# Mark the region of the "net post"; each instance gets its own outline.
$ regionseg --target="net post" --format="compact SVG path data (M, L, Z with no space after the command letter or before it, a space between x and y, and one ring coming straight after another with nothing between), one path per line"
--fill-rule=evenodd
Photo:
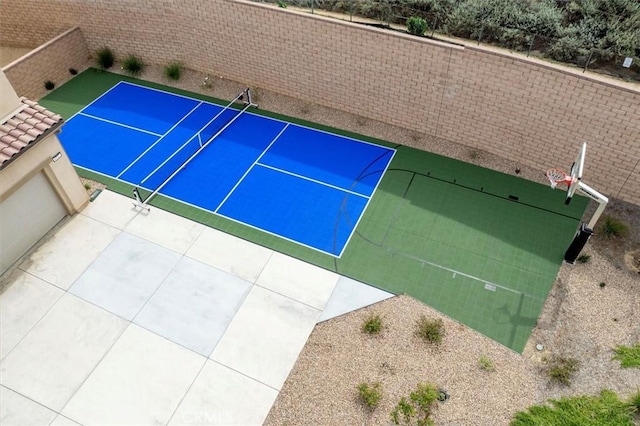
M138 188L133 188L133 193L135 200L133 204L135 208L140 208L147 211L149 213L150 209L146 203L142 201Z

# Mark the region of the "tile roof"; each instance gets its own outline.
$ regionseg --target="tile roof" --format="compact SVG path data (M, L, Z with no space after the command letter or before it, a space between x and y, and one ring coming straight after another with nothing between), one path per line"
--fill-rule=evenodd
M48 110L37 103L26 98L22 97L20 99L24 106L13 116L8 118L0 124L0 170L30 147L60 126L64 119L59 115Z

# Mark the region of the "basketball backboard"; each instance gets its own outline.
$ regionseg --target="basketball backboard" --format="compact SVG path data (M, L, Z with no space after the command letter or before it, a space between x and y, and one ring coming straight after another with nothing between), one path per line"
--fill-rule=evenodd
M570 170L570 174L571 180L567 187L567 194L565 204L569 204L572 198L579 187L579 183L582 179L584 169L584 165L586 153L587 143L584 141L579 150L575 160L572 165Z

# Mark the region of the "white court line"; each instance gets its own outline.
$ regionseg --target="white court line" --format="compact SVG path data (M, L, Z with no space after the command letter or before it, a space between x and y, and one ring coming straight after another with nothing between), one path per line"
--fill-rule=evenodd
M153 135L158 137L162 137L164 135L138 128L128 125L99 117L84 113L80 113L77 115L80 115L93 119L122 127L127 128L131 130L137 131Z
M256 165L289 175L298 178L305 180L324 186L344 192L367 199L371 197L346 189L324 182L311 178L288 171L271 166L263 163L256 162Z
M354 225L351 232L344 245L338 257L339 258L341 257L344 251L349 244L351 239L355 233L355 232L369 205L374 196L377 191L379 186L385 175L396 153L396 150L393 150L390 158L380 176L374 189L371 194L358 219Z
M277 140L284 132L288 128L289 124L287 124L275 137L245 172L242 176L224 198L218 205L215 210L216 214L222 206L232 194L249 173L253 168L266 153Z
M291 125L301 128L312 130L321 133L327 134L341 138L368 145L371 145L395 152L397 149L385 146L375 143L366 141L356 138L342 135L325 130L323 130L308 126L289 122L285 120L271 117L255 113L256 112L246 112L247 115L256 116L264 119ZM179 97L194 100L198 100L188 96L174 93L164 90L123 81L122 83L159 92ZM207 101L201 101L204 103L209 105L221 107L221 105L219 104Z
M189 116L198 108L203 104L200 102L191 110L176 123L155 142L150 146L143 152L119 174L115 177L119 177L127 171L146 154L162 140L183 121Z
M109 93L121 84L124 81L120 81L110 88L103 93L88 104L79 111L72 115L67 121L69 121L79 114L83 113L83 111L91 106L103 97Z

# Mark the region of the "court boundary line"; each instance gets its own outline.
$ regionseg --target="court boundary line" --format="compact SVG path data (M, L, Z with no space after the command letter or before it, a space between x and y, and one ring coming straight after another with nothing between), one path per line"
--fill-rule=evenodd
M320 253L325 254L335 259L340 258L346 247L346 243L339 256L329 252L292 239L238 220L218 212L207 209L163 193L157 195L166 199L198 210L222 218L249 228L266 234L314 251ZM135 187L133 183L79 165L73 164L76 168L100 175L110 179L115 180L123 184ZM209 225L203 224L206 226L229 234L238 238L242 238L228 231L222 230ZM140 185L139 188L152 192L154 190ZM182 217L182 215L169 210L165 210ZM203 223L197 220L186 218L196 222ZM363 210L363 215L366 208L366 204ZM154 206L156 208L162 210L160 207ZM352 234L356 231L354 227ZM259 244L254 242L254 244L261 245Z
M241 177L218 205L215 210L216 214L219 210L233 193L254 167L270 148L278 139L285 131L289 126L285 125L276 136L272 140L269 144L262 152L254 162L246 169L244 173Z
M294 177L324 186L343 192L347 193L367 199L371 199L371 196L366 195L355 192L348 189L342 188L329 183L324 182L282 169L262 163L256 162L256 165L278 172L289 175ZM380 178L380 181L384 174L384 172Z
M356 137L342 135L326 130L320 129L305 125L289 122L285 120L267 116L248 111L245 114L283 123L302 128L311 130L354 141L360 143L374 146L392 151L396 151L396 149L379 144L355 138ZM188 99L200 101L200 100L185 95L179 94L156 88L122 80L117 84L125 84L139 87L164 93ZM221 106L220 104L210 101L204 100L201 102L215 106Z
M84 112L83 111L91 106L109 93L121 84L123 81L121 80L103 93L97 97L81 109L75 113L67 120L66 121L68 122L75 118L75 117L80 114Z
M387 163L379 178L377 183L368 199L362 212L355 224L354 223L353 229L344 245L339 257L340 258L342 254L351 241L354 234L356 234L356 230L365 214L373 197L377 193L378 188L381 183L393 160L397 151L392 149L391 153L391 157Z
M159 138L135 159L123 170L115 177L119 178L152 149L158 144L181 123L188 117L197 109L203 104L200 102L184 116L177 122ZM192 139L190 137L189 141Z
M138 128L122 123L103 118L96 116L84 113L78 113L78 115L95 120L100 121L117 126L144 133L159 137L160 139L164 135L149 131L144 129Z

